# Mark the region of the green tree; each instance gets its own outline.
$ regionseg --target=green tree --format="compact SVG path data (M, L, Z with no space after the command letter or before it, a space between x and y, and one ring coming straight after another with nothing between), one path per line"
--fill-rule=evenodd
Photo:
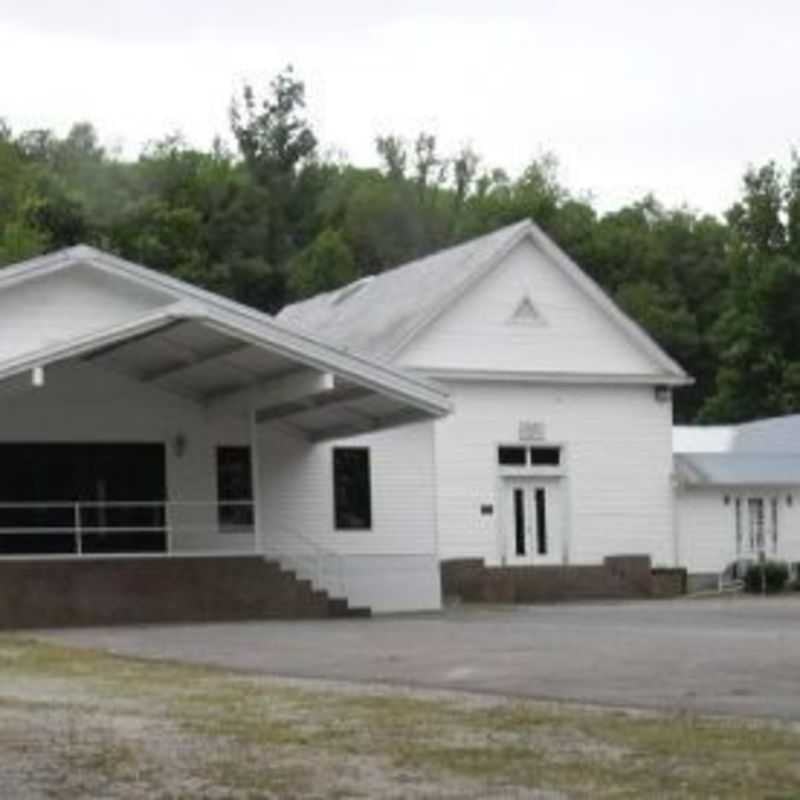
M355 261L351 250L339 232L327 228L307 247L292 260L289 281L289 287L294 297L301 298L329 291L352 281L358 277Z
M707 399L702 410L702 419L736 421L800 411L800 263L796 257L795 215L798 204L797 162L795 157L788 175L773 162L748 170L744 180L742 199L733 206L727 216L732 238L728 259L731 278L730 292L713 330L719 353L716 389Z

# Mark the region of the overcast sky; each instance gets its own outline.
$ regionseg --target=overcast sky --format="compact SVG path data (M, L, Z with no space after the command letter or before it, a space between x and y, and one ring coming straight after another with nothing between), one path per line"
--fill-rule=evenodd
M325 147L340 149L358 164L375 164L374 137L392 131L411 138L421 129L433 131L446 151L469 142L489 164L515 172L544 149L557 153L566 183L576 191L592 191L600 208L612 208L652 191L665 202L719 212L735 198L745 166L772 158L787 161L792 145L800 144L800 4L795 0L657 0L482 0L401 1L361 0L124 0L0 0L0 112L16 131L31 127L52 127L62 134L77 119L95 122L103 140L134 156L145 142L179 129L195 145L208 146L215 134L228 135L227 112L230 97L246 80L262 87L288 62L306 82L310 114Z

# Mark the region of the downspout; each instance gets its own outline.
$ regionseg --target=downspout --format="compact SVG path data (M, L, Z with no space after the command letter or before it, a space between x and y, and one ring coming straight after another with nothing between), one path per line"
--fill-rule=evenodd
M674 470L673 464L673 471L670 476L670 491L671 497L670 508L670 512L673 542L673 555L675 567L680 567L680 541L679 516L677 512L678 500L678 496L681 489L681 482Z
M266 559L266 549L265 534L262 524L262 517L261 500L262 496L260 462L260 446L258 434L258 427L255 408L250 408L250 442L253 502L254 546L254 553Z

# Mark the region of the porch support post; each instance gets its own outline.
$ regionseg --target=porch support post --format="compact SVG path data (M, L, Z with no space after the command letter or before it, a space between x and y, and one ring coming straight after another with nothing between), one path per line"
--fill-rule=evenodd
M254 552L266 558L266 547L265 534L262 524L261 501L260 462L260 454L258 436L258 425L255 409L251 409L249 414L250 428L250 444L253 500Z

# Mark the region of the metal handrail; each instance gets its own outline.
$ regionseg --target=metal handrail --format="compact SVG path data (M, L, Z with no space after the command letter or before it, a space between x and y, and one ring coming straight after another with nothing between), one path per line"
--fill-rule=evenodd
M255 505L253 501L224 500L220 501L174 501L170 500L156 501L81 501L11 502L0 502L0 510L6 508L10 509L29 508L35 509L42 508L73 508L77 506L88 508L107 507L111 508L128 507L134 508L141 507L145 508L150 507L154 508L163 507L227 507L232 506L251 507Z
M63 553L0 553L0 559L51 557L78 558L99 555L90 547L96 538L138 534L145 536L163 535L165 550L158 555L180 555L195 552L190 549L174 549L175 540L213 534L241 533L253 536L253 552L258 552L258 539L255 535L255 504L251 501L141 501L90 501L0 502L0 537L74 537L73 548ZM301 533L285 528L270 528L264 539L264 556L269 555L296 572L299 577L311 580L316 587L338 596L346 595L342 555ZM254 510L251 522L241 525L233 521L229 526L219 523L215 512L213 524L177 519L182 511L186 517L199 510L216 510L222 508L248 508ZM102 511L117 512L128 509L132 511L154 509L160 512L154 520L145 520L138 524L130 520L123 520L121 525L108 524L108 519L100 516ZM50 520L59 524L20 524L19 516L27 516L26 512L44 512L64 518L69 512L69 524L60 524L62 519ZM135 549L101 553L105 557L125 557L139 553ZM16 513L8 525L3 524L3 511ZM227 552L220 547L209 552Z
M173 554L175 541L210 535L246 534L253 536L253 552L256 544L254 520L243 522L232 521L226 524L219 516L219 509L254 508L253 501L225 500L219 502L151 500L129 501L59 501L34 502L0 502L0 537L73 537L74 545L59 555L68 557L97 554L92 548L99 538L130 535L152 536L164 535L164 555ZM138 552L135 547L113 551L106 555L123 555ZM197 511L212 512L213 520L198 521ZM138 512L152 510L156 513L137 520ZM22 556L22 553L0 553L0 558ZM24 554L33 557L41 554L31 547L32 552ZM113 524L115 516L121 524ZM192 552L179 549L178 553ZM39 519L44 524L35 524Z

